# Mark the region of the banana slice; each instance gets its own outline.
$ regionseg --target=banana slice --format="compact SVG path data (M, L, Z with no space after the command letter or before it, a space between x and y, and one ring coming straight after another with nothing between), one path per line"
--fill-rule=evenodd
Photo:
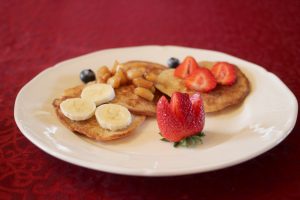
M88 86L83 89L81 93L81 98L90 100L94 102L95 102L96 106L97 106L110 101L114 99L115 95L114 89L110 86L111 85L101 83L97 83Z
M94 102L85 99L77 98L72 98L64 100L60 105L60 108L63 114L68 118L75 121L85 120L88 119L93 116L96 108L96 106Z
M125 128L132 122L132 118L131 114L126 107L116 104L105 104L100 106L96 109L95 114L97 121L100 125L103 128L108 129L113 131Z

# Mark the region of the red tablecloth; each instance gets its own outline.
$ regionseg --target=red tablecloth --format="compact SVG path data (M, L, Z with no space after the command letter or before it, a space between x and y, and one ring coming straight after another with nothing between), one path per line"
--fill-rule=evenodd
M63 60L97 50L118 47L152 44L165 45L170 44L222 51L258 64L280 77L299 99L300 93L299 81L300 73L300 1L294 0L253 1L213 0L194 1L164 0L141 1L137 0L126 1L106 0L74 1L43 1L34 0L30 1L0 1L0 64L1 68L0 87L0 199L33 199L37 197L43 199L126 199L300 199L300 148L299 123L285 140L275 148L260 156L247 162L225 169L207 173L175 177L151 178L116 175L82 168L57 159L40 150L24 137L15 124L13 114L15 97L23 85L43 70Z

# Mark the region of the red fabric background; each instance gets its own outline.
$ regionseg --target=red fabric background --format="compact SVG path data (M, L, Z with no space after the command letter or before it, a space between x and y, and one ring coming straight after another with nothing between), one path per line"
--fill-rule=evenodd
M130 0L50 1L43 0L21 1L9 1L1 0L0 5L0 65L1 69L0 84L0 199L109 199L300 199L300 134L299 122L287 139L270 151L254 159L239 165L225 169L207 173L176 177L154 178L124 176L94 171L63 162L45 153L36 147L23 136L15 124L13 116L13 108L16 95L23 85L43 70L63 60L94 51L109 48L151 44L168 45L177 45L222 51L263 66L281 78L299 99L300 93L299 81L300 73L300 1L294 0L253 1L213 0L194 1L190 0L154 0L150 1Z

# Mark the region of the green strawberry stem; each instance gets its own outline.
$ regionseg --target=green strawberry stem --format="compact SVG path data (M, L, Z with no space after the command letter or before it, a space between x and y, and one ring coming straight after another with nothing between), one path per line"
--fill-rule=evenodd
M200 132L194 135L190 136L189 136L177 142L174 142L173 146L176 147L182 146L184 147L188 147L193 146L200 142L200 143L204 143L202 142L202 138L206 135L202 132ZM162 138L161 140L167 142L171 142L165 138ZM160 133L159 133L160 135L162 134Z

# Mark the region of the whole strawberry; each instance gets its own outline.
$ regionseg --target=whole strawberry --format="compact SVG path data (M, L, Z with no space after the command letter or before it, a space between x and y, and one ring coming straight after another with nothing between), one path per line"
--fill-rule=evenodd
M172 96L170 102L170 104L164 95L160 99L157 104L157 120L159 128L163 137L168 141L178 143L182 141L183 143L186 142L185 139L191 139L194 143L194 140L201 139L202 133L200 134L204 126L205 120L205 114L202 99L199 93L196 93L191 96L185 93L174 92ZM192 139L191 136L196 136Z

